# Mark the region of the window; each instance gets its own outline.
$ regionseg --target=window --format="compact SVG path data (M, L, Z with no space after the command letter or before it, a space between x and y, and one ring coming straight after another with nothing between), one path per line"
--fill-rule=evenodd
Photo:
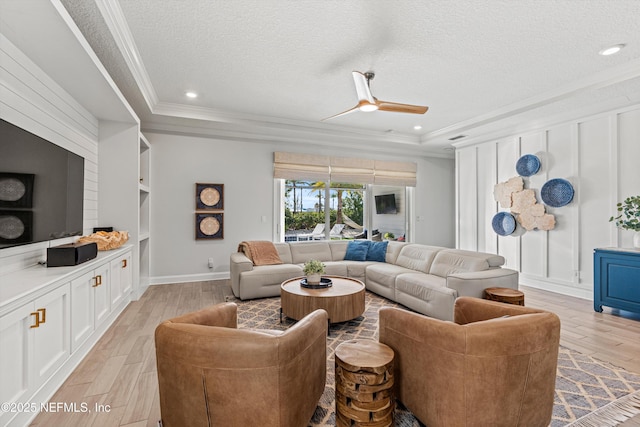
M274 169L276 204L275 218L279 218L274 240L279 241L368 238L376 240L385 238L394 239L403 239L410 234L412 221L411 206L417 171L415 163L353 158L333 157L308 154L275 152L274 157ZM393 208L376 211L376 196L384 197L388 204L393 202Z
M337 239L363 237L364 223L365 185L361 184L341 183L330 183L327 189L327 182L319 181L286 180L284 184L284 241L292 241L325 239L329 230L329 238Z

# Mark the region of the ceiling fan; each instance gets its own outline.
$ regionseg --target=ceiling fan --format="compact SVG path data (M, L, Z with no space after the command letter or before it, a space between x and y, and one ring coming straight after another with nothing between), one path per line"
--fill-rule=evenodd
M358 98L358 104L354 107L348 110L332 116L322 119L322 121L331 119L357 111L369 112L378 110L402 113L423 114L428 110L428 106L421 106L406 104L383 101L379 100L372 95L370 88L370 81L374 78L375 74L371 71L364 73L357 71L353 71L352 73Z

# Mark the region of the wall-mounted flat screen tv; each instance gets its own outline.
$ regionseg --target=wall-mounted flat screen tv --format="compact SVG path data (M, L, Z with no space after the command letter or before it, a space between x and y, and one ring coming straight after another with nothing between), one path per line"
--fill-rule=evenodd
M387 195L376 195L375 198L376 214L396 214L397 210L395 198L395 194L389 194Z
M15 246L73 236L83 234L84 172L84 158L6 121L0 118L0 249Z

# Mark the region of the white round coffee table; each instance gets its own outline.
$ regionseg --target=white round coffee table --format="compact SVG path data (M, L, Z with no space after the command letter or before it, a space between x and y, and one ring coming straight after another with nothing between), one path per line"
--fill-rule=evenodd
M281 305L280 314L282 320L282 314L295 320L299 320L317 309L324 309L328 312L329 323L337 323L347 321L361 316L365 309L365 285L359 280L346 277L323 275L323 278L331 279L332 283L331 287L319 289L312 289L301 286L301 280L305 277L299 277L287 280L281 284Z

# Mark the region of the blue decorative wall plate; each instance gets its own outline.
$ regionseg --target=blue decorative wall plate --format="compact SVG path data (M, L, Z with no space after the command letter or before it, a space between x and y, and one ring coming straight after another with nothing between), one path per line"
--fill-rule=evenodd
M571 183L564 179L556 178L548 181L541 187L541 198L544 203L545 204L552 207L561 207L566 205L572 201L574 194L574 190Z
M492 218L492 228L498 235L505 236L512 234L515 230L516 226L516 222L515 218L511 213L507 212L499 212Z
M516 170L519 175L527 177L535 174L539 171L541 163L538 157L534 155L530 154L526 154L519 158L516 164Z

